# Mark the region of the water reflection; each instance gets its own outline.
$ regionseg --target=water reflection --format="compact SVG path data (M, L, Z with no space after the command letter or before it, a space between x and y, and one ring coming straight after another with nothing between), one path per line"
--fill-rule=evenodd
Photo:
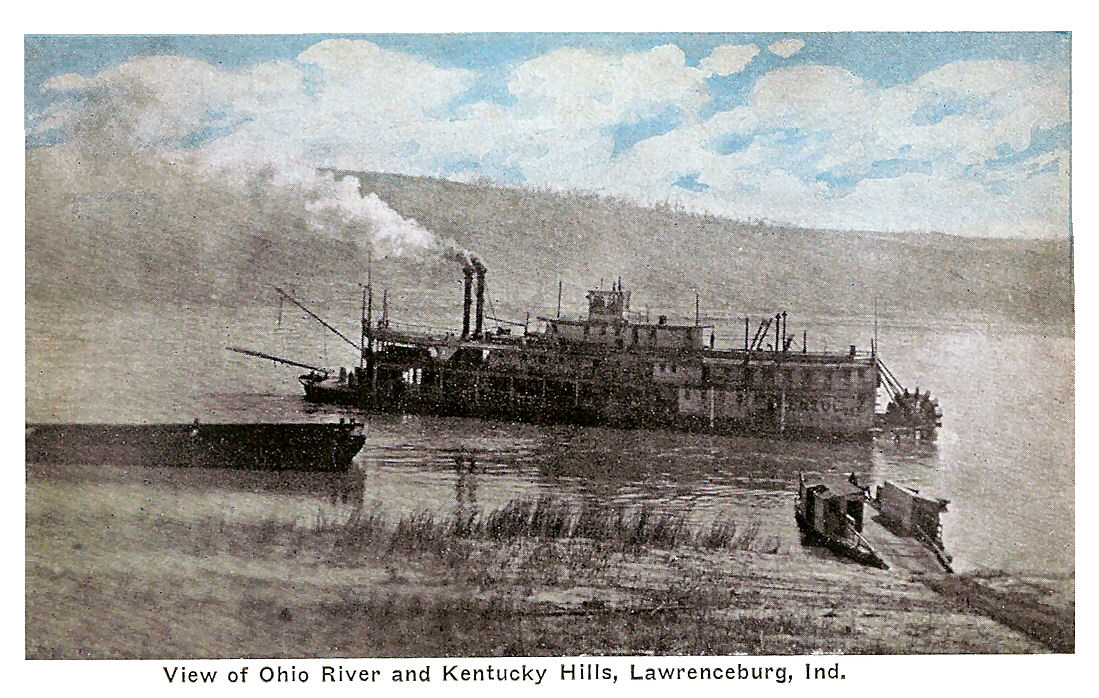
M476 512L478 507L477 500L478 472L479 468L475 454L457 453L452 456L454 465L455 477L455 497L456 507L459 512L468 515Z

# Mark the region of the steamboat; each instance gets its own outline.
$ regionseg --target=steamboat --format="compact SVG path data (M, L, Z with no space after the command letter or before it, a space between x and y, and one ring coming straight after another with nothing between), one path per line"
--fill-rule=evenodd
M539 316L540 330L530 331L528 321L520 334L504 329L485 332L485 265L471 256L464 267L462 331L415 332L392 323L385 308L377 321L373 320L373 290L364 286L360 342L356 344L286 292L278 291L359 351L360 366L331 370L234 346L226 349L310 370L299 378L308 401L352 406L365 411L439 414L514 421L561 422L631 428L666 428L718 433L800 434L845 438L867 437L883 426L908 429L925 438L932 437L942 415L928 394L913 399L872 351L809 351L804 331L800 338L788 333L785 311L755 323L745 318L743 347L715 348L713 328L700 323L697 298L694 324L674 324L662 315L653 322L630 315L631 294L618 279L609 290L598 288L587 292L588 314L575 318L561 317L559 288L557 316ZM876 414L877 390L883 385L892 399L887 414Z

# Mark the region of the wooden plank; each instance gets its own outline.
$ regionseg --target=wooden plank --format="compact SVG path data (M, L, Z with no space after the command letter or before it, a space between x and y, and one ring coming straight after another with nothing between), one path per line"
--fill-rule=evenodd
M880 513L868 508L867 512L869 516L864 517L862 535L891 569L896 569L923 574L942 574L945 570L935 554L915 537L899 535L888 529L882 522Z

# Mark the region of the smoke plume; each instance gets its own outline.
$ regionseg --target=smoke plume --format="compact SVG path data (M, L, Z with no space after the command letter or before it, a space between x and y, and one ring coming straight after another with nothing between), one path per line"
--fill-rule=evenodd
M348 284L361 276L369 256L430 273L440 260L454 260L472 266L474 257L449 237L438 236L412 218L403 217L374 193L361 191L358 179L348 176L337 177L294 162L215 165L188 154L165 157L135 151L119 157L79 143L28 150L26 165L27 298L68 302L171 298L189 301L241 302L262 292L265 284L293 277Z

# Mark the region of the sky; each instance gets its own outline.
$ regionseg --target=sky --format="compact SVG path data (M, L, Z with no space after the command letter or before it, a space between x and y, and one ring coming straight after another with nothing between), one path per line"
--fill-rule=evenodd
M1066 33L588 34L429 34L245 36L25 36L25 140L29 160L56 165L97 163L82 181L52 182L70 197L113 191L147 168L243 187L259 172L272 181L306 183L315 190L306 205L392 216L381 201L354 201L345 187L307 183L317 168L383 171L567 191L593 191L647 204L666 202L739 219L829 228L1058 239L1070 236L1070 36Z

